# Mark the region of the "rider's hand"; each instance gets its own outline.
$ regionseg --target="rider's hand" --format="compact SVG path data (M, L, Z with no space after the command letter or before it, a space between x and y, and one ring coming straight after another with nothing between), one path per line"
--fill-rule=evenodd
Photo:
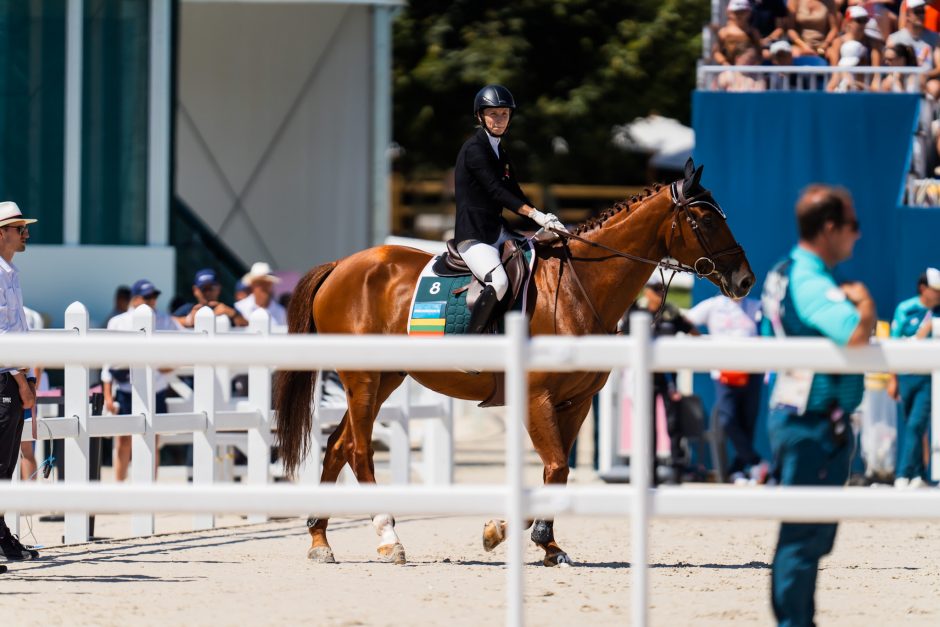
M547 243L555 241L561 238L557 233L544 228L540 228L533 236L533 240L538 243Z
M550 231L556 231L565 233L569 232L567 230L558 218L553 213L544 213L534 208L530 210L529 217L545 230Z

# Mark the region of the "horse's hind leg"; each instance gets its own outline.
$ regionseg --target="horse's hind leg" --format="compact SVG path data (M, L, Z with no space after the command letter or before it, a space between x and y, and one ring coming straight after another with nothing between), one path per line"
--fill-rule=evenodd
M381 373L361 372L342 372L340 376L347 391L347 397L349 405L350 431L351 436L346 443L346 457L358 480L363 483L375 483L372 441L372 433L375 418L382 404L395 389L401 384L405 377L404 373L388 372ZM377 552L383 560L399 564L407 563L403 547L395 531L395 518L390 514L384 513L373 516L372 523L380 540Z
M345 449L345 439L349 437L347 433L349 421L348 410L339 425L330 436L326 446L321 474L320 483L334 483L346 462ZM307 520L308 531L312 539L311 547L308 551L307 558L313 561L323 563L335 563L335 559L327 538L326 531L329 519L325 517L321 518L312 517Z

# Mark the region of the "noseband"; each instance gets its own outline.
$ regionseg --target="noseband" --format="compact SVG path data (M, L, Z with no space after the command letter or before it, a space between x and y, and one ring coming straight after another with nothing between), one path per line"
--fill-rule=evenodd
M706 191L689 198L685 197L682 185L678 182L673 182L670 187L670 192L673 202L675 212L672 225L670 241L667 247L667 256L681 215L689 225L706 255L698 258L691 267L686 266L686 272L692 271L700 278L704 278L716 273L717 268L715 260L724 256L743 253L743 248L736 242L732 246L720 251L714 252L701 230L698 221L690 210L691 206L699 205L712 209L726 221L726 215L720 207L709 201L702 198L710 193Z

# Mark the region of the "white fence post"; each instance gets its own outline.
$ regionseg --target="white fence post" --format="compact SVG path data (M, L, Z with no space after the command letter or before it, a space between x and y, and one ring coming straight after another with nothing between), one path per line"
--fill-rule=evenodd
M524 586L524 479L523 474L524 456L523 435L527 424L528 412L528 318L522 313L511 313L506 316L506 336L508 341L505 376L506 408L506 472L508 545L507 556L507 605L506 624L510 626L521 626L524 621L524 606L523 602Z
M445 415L426 421L422 449L422 459L424 483L431 485L449 485L453 483L453 450L454 446L453 437L453 398L447 396Z
M620 388L624 373L621 368L612 370L605 385L599 393L598 414L598 472L602 477L612 470L618 449L617 434L619 430L616 422L620 416Z
M249 367L248 378L248 390L249 406L258 412L259 418L255 427L248 430L248 473L247 482L251 485L266 485L270 480L271 415L272 399L272 370L264 366ZM259 308L251 314L249 322L249 331L265 337L271 335L271 320L266 310ZM264 522L268 519L266 515L252 515L247 519L251 522Z
M64 461L65 483L70 484L87 484L89 480L89 437L88 430L89 408L89 370L87 366L65 364L64 417L78 420L78 437L64 439ZM66 544L87 542L89 538L89 520L87 512L66 512L64 536ZM65 328L76 331L79 336L86 336L89 324L89 314L84 305L79 302L73 302L65 311Z
M155 375L154 368L148 365L131 367L132 404L131 414L144 417L144 434L132 434L132 450L131 477L134 485L149 485L154 483L156 455L156 440L153 425L153 419L155 411ZM155 313L148 305L139 305L132 314L133 328L143 332L147 337L152 337L155 325ZM134 514L132 521L133 534L140 536L154 534L154 513Z
M389 460L391 479L392 484L404 485L410 483L411 459L411 452L409 428L411 413L411 397L410 382L407 377L398 391L401 401L396 418L388 423L389 445Z
M198 431L193 434L193 486L211 486L215 481L216 439L215 419L216 403L220 398L215 366L194 366L193 399L193 412L204 414L206 421L205 431ZM217 334L216 317L210 308L202 307L195 316L195 331L213 337ZM212 529L215 525L215 516L211 512L193 515L193 530Z
M631 572L632 576L632 626L643 627L648 623L648 526L650 514L650 496L651 466L655 453L652 449L652 421L653 411L651 357L651 317L645 312L637 312L630 315L630 335L635 341L631 366L634 373L634 386L632 402L632 440L630 470L630 480L632 488L631 538L632 546Z
M322 401L323 374L321 370L309 373L313 380L314 390L312 396L312 423L311 444L307 456L301 463L296 474L298 482L304 484L318 484L322 473L322 466L321 449L326 447L322 433L322 425L320 408Z

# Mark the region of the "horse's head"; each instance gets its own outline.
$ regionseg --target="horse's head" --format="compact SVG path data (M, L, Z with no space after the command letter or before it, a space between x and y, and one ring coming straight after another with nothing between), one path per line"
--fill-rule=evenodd
M687 161L684 179L674 182L669 188L673 205L672 225L666 237L667 253L681 263L692 267L700 277L706 278L716 285L727 296L734 298L744 298L755 284L755 278L743 249L737 242L728 225L726 216L710 192L700 184L703 165L696 169L691 158Z

